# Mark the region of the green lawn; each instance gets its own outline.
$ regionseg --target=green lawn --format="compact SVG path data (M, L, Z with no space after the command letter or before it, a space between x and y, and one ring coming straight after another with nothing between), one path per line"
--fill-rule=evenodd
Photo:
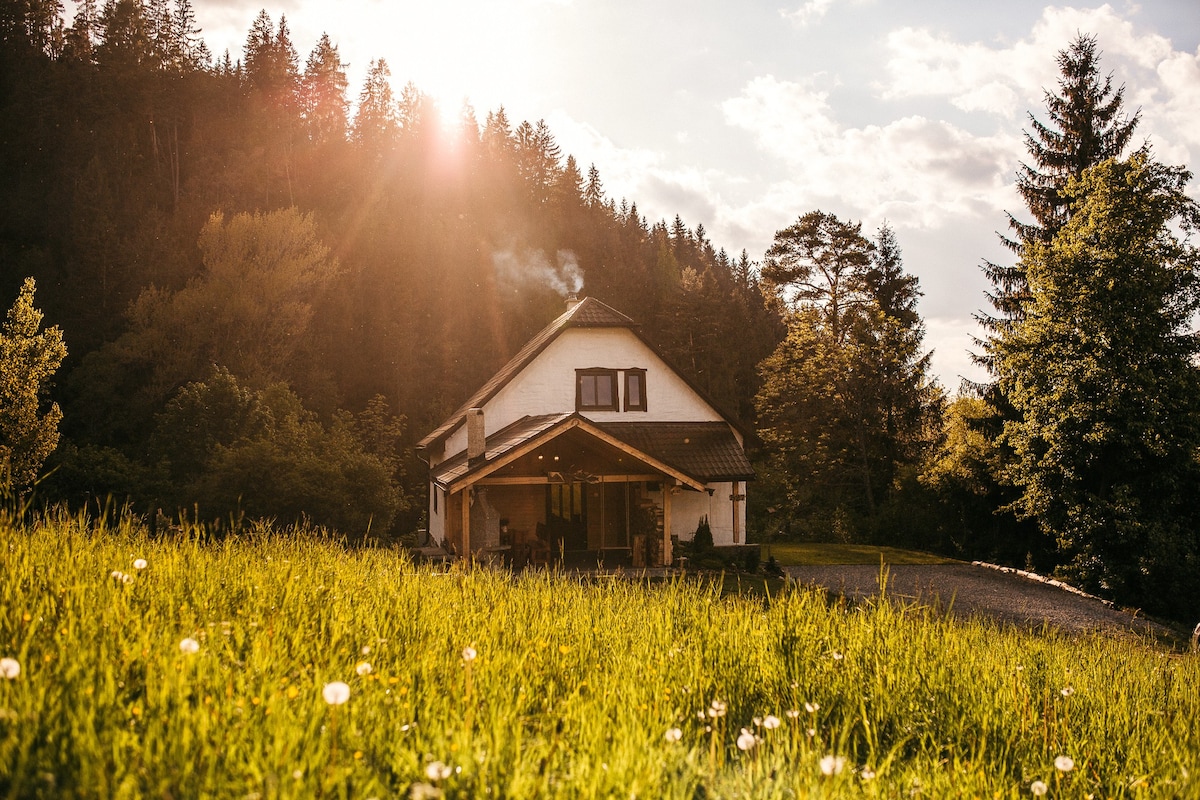
M828 543L776 543L762 546L762 558L765 562L772 555L781 566L821 565L845 565L864 564L879 565L881 561L890 565L902 565L915 564L922 565L953 564L954 560L933 554L890 547L882 547L867 545Z

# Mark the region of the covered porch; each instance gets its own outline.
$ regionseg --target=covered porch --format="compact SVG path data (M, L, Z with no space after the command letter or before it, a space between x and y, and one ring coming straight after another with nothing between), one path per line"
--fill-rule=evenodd
M705 484L577 414L526 418L486 438L484 453L473 458L465 453L434 468L433 491L443 493L445 544L455 553L463 557L501 559L516 566L567 561L638 567L666 566L672 564L672 500L683 491L705 491Z

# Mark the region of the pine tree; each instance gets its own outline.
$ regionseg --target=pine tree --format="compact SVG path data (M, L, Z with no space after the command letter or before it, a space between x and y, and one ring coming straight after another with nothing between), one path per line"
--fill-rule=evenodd
M385 60L381 58L370 62L368 74L358 100L358 105L352 132L352 140L363 149L377 156L387 151L395 144L399 131L396 104L389 81L390 71Z
M309 139L314 142L321 143L343 140L346 136L348 111L346 65L341 61L337 46L332 43L327 33L323 33L306 62L303 80L303 99L302 106Z

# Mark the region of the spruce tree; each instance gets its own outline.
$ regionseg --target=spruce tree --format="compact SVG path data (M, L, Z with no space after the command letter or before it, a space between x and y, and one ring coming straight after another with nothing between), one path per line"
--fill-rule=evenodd
M1068 181L1106 159L1119 157L1129 143L1139 121L1140 112L1128 118L1123 115L1124 87L1114 88L1111 74L1101 79L1096 36L1080 35L1056 57L1061 74L1058 94L1044 91L1048 123L1041 122L1030 112L1028 116L1032 130L1023 132L1031 163L1021 163L1016 185L1034 221L1024 223L1013 214L1008 215L1012 237L1001 236L1003 243L1019 256L1026 241L1049 241L1069 218L1069 204L1062 193ZM996 314L981 314L978 318L990 337L1002 336L1008 322L1021 318L1028 291L1024 268L1019 261L1016 265L984 264L983 269L994 288L987 296ZM984 342L984 354L980 359L986 366L990 360L990 343Z

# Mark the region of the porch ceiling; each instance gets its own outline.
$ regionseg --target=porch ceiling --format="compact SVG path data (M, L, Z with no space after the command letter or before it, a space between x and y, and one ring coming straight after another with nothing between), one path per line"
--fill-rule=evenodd
M464 452L436 466L433 473L433 480L451 492L484 480L494 481L539 483L605 478L672 479L697 490L703 490L705 483L703 479L664 462L652 454L641 450L577 414L565 414L525 418L486 438L486 457L478 463L469 463Z

